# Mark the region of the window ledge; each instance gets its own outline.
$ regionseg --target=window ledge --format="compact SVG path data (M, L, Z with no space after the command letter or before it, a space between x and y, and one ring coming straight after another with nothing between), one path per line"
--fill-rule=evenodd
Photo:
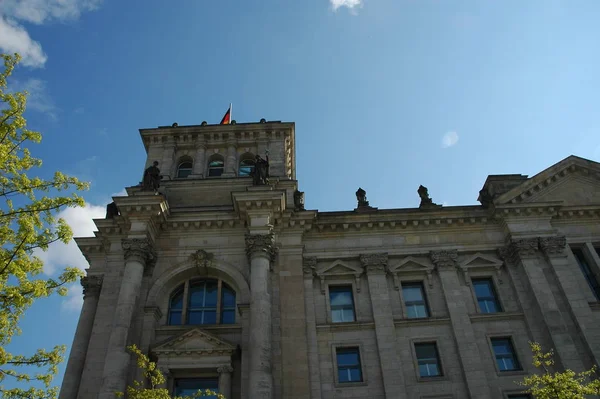
M156 329L159 332L183 332L189 330L195 329L199 329L209 331L230 332L239 332L242 328L241 324L213 324L209 325L208 324L204 325L169 325L161 326Z
M523 319L524 317L523 313L519 312L499 312L495 313L482 313L470 314L469 316L472 322L487 321L505 320L518 319Z
M443 324L450 323L450 318L444 317L430 317L426 318L420 318L400 319L394 320L394 324L397 326L418 325L425 324Z
M331 323L318 325L315 327L319 330L334 331L344 331L365 330L369 330L374 329L374 322L344 322L342 323Z
M528 374L527 371L523 370L513 370L509 371L497 371L497 375L502 377L503 376L511 376L526 375Z
M334 385L337 388L345 388L352 387L367 386L369 382L365 381L361 381L363 382L359 382L343 383L335 382Z
M430 377L417 377L417 381L421 383L432 382L445 381L449 380L448 376L444 375L440 376Z

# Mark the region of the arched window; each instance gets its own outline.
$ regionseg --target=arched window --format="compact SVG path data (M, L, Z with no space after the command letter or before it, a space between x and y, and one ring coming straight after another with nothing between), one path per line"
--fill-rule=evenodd
M234 290L221 280L214 279L188 280L174 291L170 298L168 318L167 323L170 325L177 325L234 324L235 320L236 295Z
M208 164L208 176L210 177L214 177L221 176L224 170L224 161L222 156L214 154L211 158Z
M189 176L192 172L193 164L191 160L192 159L185 158L181 160L177 169L177 178L185 178Z
M240 162L238 174L238 176L242 177L245 176L250 176L253 171L255 167L255 162L253 156L250 154L245 154Z

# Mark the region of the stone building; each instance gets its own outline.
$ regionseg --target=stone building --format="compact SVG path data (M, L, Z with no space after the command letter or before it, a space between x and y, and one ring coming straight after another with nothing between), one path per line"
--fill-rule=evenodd
M428 398L526 398L513 382L534 371L530 363L530 339L556 351L557 366L580 371L600 362L600 164L572 155L532 177L521 175L489 175L479 194L480 205L441 207L430 200L426 187L419 188L420 208L380 209L369 206L364 190L357 191L357 209L332 212L307 211L296 180L294 123L262 122L226 125L173 126L139 130L147 153L147 171L141 184L127 188L128 196L115 197L104 219L95 220L97 236L75 240L91 265L83 282L85 299L59 399L110 399L140 374L125 347L134 343L151 356L168 378L166 386L178 395L199 388L215 388L229 399ZM162 179L156 188L158 170L149 167L157 160Z

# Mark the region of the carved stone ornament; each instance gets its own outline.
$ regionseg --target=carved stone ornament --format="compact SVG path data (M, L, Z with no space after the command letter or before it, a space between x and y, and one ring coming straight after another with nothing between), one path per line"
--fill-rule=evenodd
M442 250L438 251L430 251L430 259L438 269L452 269L457 266L458 254L457 250Z
M132 258L136 258L140 259L143 263L149 263L153 262L156 258L154 251L150 242L148 239L140 239L134 238L132 239L122 239L122 247L124 251L124 257L126 261Z
M208 268L211 264L213 259L214 259L214 255L203 250L198 250L191 254L190 259L198 269L204 269Z
M373 254L364 254L360 255L360 260L367 273L374 274L383 274L386 272L388 260L388 253L377 253Z
M556 236L554 237L543 237L539 238L539 245L541 250L548 256L564 256L564 252L566 245L566 236Z
M305 197L304 192L303 192L296 190L294 193L294 205L295 211L301 211L305 210Z
M499 249L498 253L504 260L513 265L517 265L519 263L520 259L536 257L539 246L539 241L537 237L533 238L517 239L511 241L504 247Z
M90 276L85 276L80 279L80 282L83 288L83 292L84 298L89 295L94 296L98 296L102 287L103 277L102 275L92 275Z
M271 261L275 259L274 258L276 253L274 235L271 231L271 233L262 235L255 235L247 233L245 237L246 241L246 252L250 260L254 254L261 253L266 254Z
M233 371L233 367L229 365L224 365L217 368L217 370L218 374L227 373L232 373Z
M303 272L305 277L309 277L310 278L314 276L316 272L317 257L305 257L303 260Z

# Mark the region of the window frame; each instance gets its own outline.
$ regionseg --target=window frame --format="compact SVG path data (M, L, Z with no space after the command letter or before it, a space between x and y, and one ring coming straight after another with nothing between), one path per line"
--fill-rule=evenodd
M409 343L410 345L415 375L417 382L430 382L435 381L446 380L449 378L447 374L446 376L444 362L440 348L440 341L439 337L435 336L426 336L420 338L410 339ZM438 366L441 374L437 376L425 377L420 376L418 359L415 346L419 344L435 344L437 354Z
M586 282L591 295L590 299L592 299L596 302L600 302L600 273L597 271L600 266L595 264L595 260L589 251L598 251L598 249L592 245L582 244L584 245L569 245L572 254L576 264L577 264L579 271ZM593 284L589 278L590 274L593 279ZM589 275L584 270L585 268L589 271ZM583 267L580 261L582 260L585 267ZM582 256L578 256L579 253Z
M496 288L496 282L493 276L486 275L476 276L470 276L472 292L475 302L476 310L478 314L492 315L505 312L502 302L500 301L500 297ZM494 301L498 310L495 312L483 312L479 304L479 299L476 291L475 284L479 281L488 281L490 284L491 290L494 297Z
M180 159L177 165L175 176L176 179L183 179L188 178L192 173L193 175L193 165L194 163L192 159L187 157L183 157L185 158ZM189 170L189 173L184 176L180 176L180 172L182 169L182 165L185 165L183 164L188 164L191 166L188 168L183 168L183 170Z
M332 343L331 346L332 361L334 366L333 371L334 382L334 386L337 388L364 386L368 385L368 381L365 364L365 358L363 354L365 353L363 349L362 343L358 342L339 342L337 343ZM351 348L359 350L358 351L362 381L358 382L339 382L339 376L337 358L337 349L349 349Z
M249 153L244 153L240 158L239 163L238 161L237 176L240 177L251 177L251 174L243 174L243 176L240 172L242 167L242 163L248 161L252 162L252 170L254 170L255 166L255 157L253 154Z
M424 320L432 317L432 313L429 305L425 282L422 280L402 280L399 285L400 287L400 298L404 319L409 320ZM428 315L424 317L408 317L408 307L404 297L404 292L403 290L404 286L412 286L418 285L420 286L426 313Z
M491 353L495 368L498 375L502 375L521 374L526 373L518 354L517 348L512 334L501 334L499 335L494 335L488 336L488 343ZM499 366L498 367L498 362L494 348L493 341L495 340L499 340L501 339L508 340L513 352L512 354L515 362L517 366L517 368L509 370L501 370Z
M527 399L533 399L533 397L529 394L524 392L518 391L513 391L509 392L505 392L504 394L504 398L509 399L513 399L521 397L523 397Z
M221 393L219 391L219 381L220 379L218 375L216 377L211 375L209 376L204 375L200 376L187 376L181 377L177 376L172 379L172 389L170 390L174 398L177 394L176 392L177 386L177 382L183 380L197 380L202 379L209 380L216 380L217 384L217 393Z
M346 280L339 280L327 284L326 301L328 323L337 325L354 323L358 322L358 318L356 302L355 297L355 288L354 283ZM330 290L331 287L349 287L352 301L354 320L350 321L334 322L333 319L333 308L332 310L330 295L331 295Z
M167 326L203 326L226 325L232 326L238 324L237 316L234 311L234 323L222 323L223 314L222 316L223 306L222 307L223 296L223 284L235 294L235 303L234 308L237 309L238 301L238 293L232 286L220 278L206 277L196 278L188 279L171 291L167 299L167 308L165 324ZM188 324L188 306L190 295L190 286L194 283L204 281L212 281L217 281L217 295L216 318L216 324ZM181 289L183 284L183 304L181 312L181 324L170 324L171 306L171 301L174 293Z

